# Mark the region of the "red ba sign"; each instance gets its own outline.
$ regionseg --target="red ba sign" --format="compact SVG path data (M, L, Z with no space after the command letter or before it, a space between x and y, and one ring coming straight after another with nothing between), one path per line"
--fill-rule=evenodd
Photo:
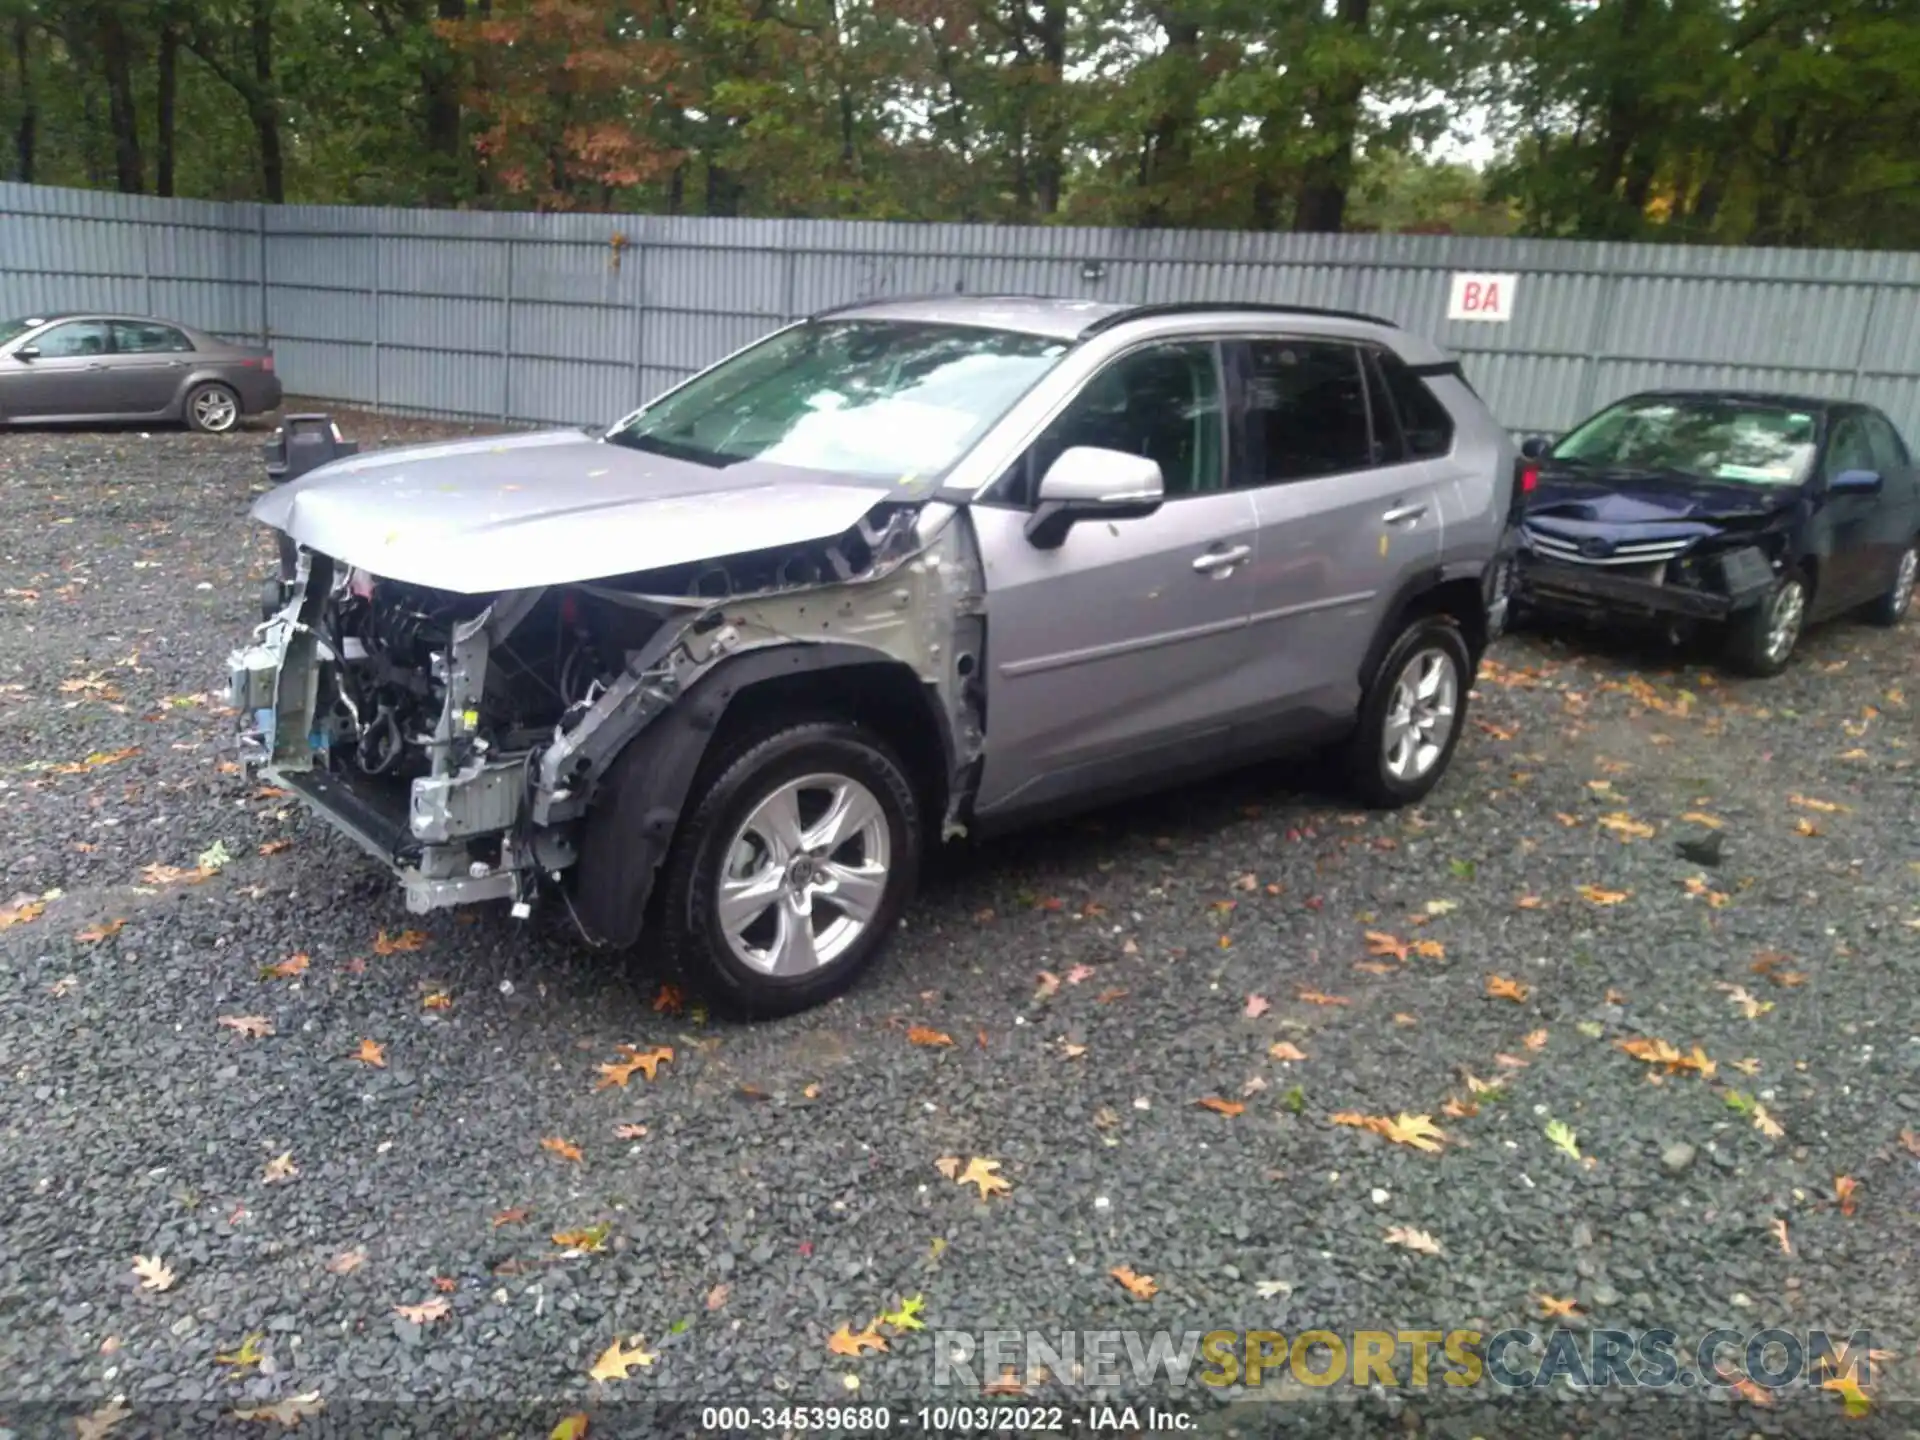
M1517 288L1517 276L1513 274L1455 273L1452 277L1447 319L1452 320L1506 322L1511 319L1514 296Z

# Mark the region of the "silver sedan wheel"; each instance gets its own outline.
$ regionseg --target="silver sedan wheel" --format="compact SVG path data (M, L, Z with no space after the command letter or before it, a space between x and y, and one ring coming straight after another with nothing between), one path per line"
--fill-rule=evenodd
M1916 579L1920 577L1920 548L1910 546L1901 557L1890 598L1892 615L1896 618L1903 616L1911 604L1915 591Z
M783 782L752 809L727 848L716 900L720 927L734 956L761 974L784 977L801 976L838 960L867 931L881 908L890 878L890 826L880 802L863 783L844 775L821 773Z
M223 389L210 387L197 393L192 400L192 414L197 427L205 431L219 433L231 429L238 417L238 406L233 396Z
M1805 590L1799 579L1787 579L1776 593L1771 603L1765 647L1765 657L1770 664L1778 664L1784 661L1797 643L1805 619Z
M1411 656L1394 682L1383 734L1383 762L1388 773L1397 781L1408 784L1424 778L1439 761L1451 737L1458 707L1460 683L1454 658L1440 648L1420 650Z

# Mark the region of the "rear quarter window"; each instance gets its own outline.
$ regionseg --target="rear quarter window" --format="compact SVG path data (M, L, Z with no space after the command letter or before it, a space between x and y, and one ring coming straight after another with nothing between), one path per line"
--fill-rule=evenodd
M1452 415L1419 375L1396 355L1381 351L1377 356L1380 375L1392 404L1409 455L1416 458L1429 458L1444 455L1452 449L1455 428Z

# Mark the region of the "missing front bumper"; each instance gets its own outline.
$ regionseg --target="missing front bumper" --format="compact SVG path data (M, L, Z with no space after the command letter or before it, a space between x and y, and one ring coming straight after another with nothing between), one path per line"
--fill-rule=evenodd
M1533 608L1720 622L1764 599L1774 584L1773 568L1763 552L1753 546L1709 557L1717 590L1679 581L1660 581L1618 574L1604 567L1570 564L1529 553L1520 558L1516 596Z

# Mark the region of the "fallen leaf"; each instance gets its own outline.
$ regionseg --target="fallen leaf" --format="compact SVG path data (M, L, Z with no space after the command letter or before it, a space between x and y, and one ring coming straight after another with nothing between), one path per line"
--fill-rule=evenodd
M424 1009L433 1010L443 1010L450 1009L453 1003L452 998L446 991L435 991L424 995L422 1003Z
M1785 1219L1776 1217L1770 1224L1770 1229L1776 1240L1782 1254L1790 1257L1793 1253L1789 1237L1788 1224Z
M1438 960L1445 957L1445 947L1442 942L1430 939L1421 939L1412 943L1411 948L1412 952L1422 958Z
M1537 1051L1545 1048L1549 1039L1549 1031L1543 1028L1528 1033L1523 1039L1523 1043L1526 1048Z
M1395 959L1404 962L1408 957L1409 945L1390 934L1374 931L1367 931L1364 936L1369 954L1391 956Z
M290 849L293 842L289 839L282 838L261 843L257 848L257 854L268 857L282 853Z
M627 1378L629 1370L635 1366L647 1367L653 1364L657 1356L645 1350L643 1337L634 1336L632 1349L624 1349L618 1336L599 1357L589 1371L590 1377L603 1383Z
M1804 837L1813 838L1818 838L1824 835L1824 831L1812 821L1804 817L1799 817L1795 823L1795 831Z
M368 1257L364 1248L355 1248L335 1256L325 1267L329 1273L336 1275L347 1275L361 1267Z
M1729 1002L1739 1009L1745 1018L1751 1020L1756 1019L1775 1008L1773 1002L1760 1002L1741 986L1722 983L1715 986L1728 995Z
M648 1133L647 1128L644 1124L625 1123L614 1127L615 1138L628 1139L636 1139L644 1137Z
M611 1233L611 1225L606 1222L578 1229L556 1232L551 1235L552 1242L566 1250L588 1253L598 1253L602 1252Z
M233 1352L216 1352L215 1363L242 1371L258 1365L264 1357L259 1347L265 1336L265 1332L252 1332L245 1336L240 1346Z
M1576 888L1581 897L1598 906L1612 906L1622 903L1630 897L1632 891L1620 891L1607 889L1591 884L1582 884Z
M1392 1017L1393 1022L1396 1026L1405 1027L1412 1027L1418 1025L1417 1017L1405 1012L1395 1012Z
M1724 823L1721 819L1706 813L1698 811L1688 811L1679 816L1681 820L1702 826L1711 829L1719 829L1723 828Z
M287 1428L299 1428L302 1419L316 1415L324 1409L325 1404L320 1391L316 1390L302 1395L279 1400L268 1405L235 1409L231 1418L244 1421L274 1421Z
M131 1416L132 1412L117 1399L89 1413L75 1418L76 1440L102 1440L116 1427Z
M1384 1237L1385 1243L1400 1246L1431 1256L1439 1256L1443 1253L1440 1243L1428 1232L1410 1227L1396 1226L1389 1229Z
M1472 1118L1478 1114L1480 1107L1477 1101L1463 1101L1451 1096L1441 1106L1442 1113L1452 1118Z
M1616 1048L1645 1063L1660 1065L1670 1074L1684 1070L1693 1070L1704 1078L1711 1078L1717 1068L1699 1046L1695 1046L1691 1054L1683 1054L1665 1040L1654 1038L1637 1038L1615 1041Z
M830 1336L827 1347L832 1354L857 1357L867 1350L887 1351L889 1347L886 1338L878 1333L876 1321L868 1324L861 1332L855 1333L851 1331L850 1323L844 1323Z
M1908 1128L1901 1131L1899 1137L1901 1143L1908 1153L1920 1159L1920 1132Z
M451 1303L443 1298L436 1297L415 1305L397 1305L393 1307L395 1314L413 1323L423 1325L430 1324L448 1314L451 1309Z
M925 1323L919 1318L925 1307L924 1295L916 1294L904 1298L895 1310L879 1317L879 1322L899 1331L916 1331L925 1329Z
M1437 1127L1432 1124L1430 1116L1402 1113L1397 1117L1371 1116L1355 1112L1338 1112L1330 1117L1332 1123L1366 1129L1393 1142L1431 1153L1439 1151L1448 1137Z
M1114 988L1099 993L1095 998L1095 1004L1107 1004L1115 1002L1128 996L1131 992L1126 988ZM982 1048L984 1048L984 1030L982 1036Z
M669 983L661 985L652 1003L652 1008L655 1013L674 1015L680 1014L684 1008L685 998L679 987Z
M915 1024L908 1029L907 1038L913 1045L925 1047L951 1047L954 1043L950 1035L921 1024Z
M128 923L123 917L109 921L101 922L78 931L75 935L75 940L84 943L97 943L115 935Z
M274 1023L266 1016L239 1016L227 1015L217 1017L217 1025L231 1029L249 1038L264 1038L276 1034Z
M974 1156L963 1170L953 1177L958 1184L972 1184L976 1186L983 1201L993 1194L1004 1194L1011 1190L1010 1182L995 1173L1000 1167L1000 1162Z
M1821 1382L1821 1388L1839 1393L1844 1401L1844 1413L1851 1418L1861 1418L1871 1411L1871 1401L1861 1388L1855 1373L1850 1371L1842 1376L1827 1378Z
M1636 839L1652 838L1657 832L1653 825L1633 819L1625 810L1601 816L1597 823L1601 827L1616 835L1623 843Z
M1136 1273L1129 1265L1122 1265L1114 1267L1109 1274L1137 1299L1144 1300L1149 1299L1158 1292L1158 1287L1153 1277Z
M1208 1096L1197 1101L1198 1105L1230 1118L1242 1114L1246 1108L1244 1103L1225 1099L1218 1096Z
M935 1162L935 1168L946 1178L950 1180L957 1180L962 1167L961 1162L957 1156L940 1156Z
M383 1046L369 1039L363 1038L357 1050L349 1057L374 1068L385 1068L386 1064Z
M375 953L382 956L389 956L397 953L417 951L423 947L428 937L421 931L410 929L403 930L392 936L383 928L378 932L374 946Z
M627 1058L623 1061L602 1064L597 1067L602 1077L596 1082L595 1089L602 1089L617 1085L624 1088L635 1071L642 1072L650 1082L654 1080L659 1064L673 1062L674 1052L671 1047L656 1047L645 1052L629 1045L623 1044L615 1046Z
M1077 964L1069 969L1065 978L1068 985L1077 985L1094 976L1097 972L1094 967L1084 964Z
M1486 993L1489 997L1505 999L1518 1003L1524 1002L1530 996L1530 987L1522 982L1498 975L1489 975L1486 984Z
M1515 902L1515 907L1519 909L1530 910L1542 909L1546 903L1542 897L1532 894L1527 894L1519 897Z
M1784 1136L1784 1127L1772 1117L1763 1104L1754 1104L1752 1115L1754 1126L1769 1138L1778 1139Z
M1308 1060L1308 1055L1290 1042L1280 1040L1269 1047L1268 1053L1273 1059L1290 1062L1298 1062Z
M1842 1216L1850 1218L1854 1215L1856 1206L1855 1195L1857 1188L1857 1181L1851 1175L1840 1175L1835 1178L1833 1185L1834 1194Z
M515 1206L496 1212L492 1218L492 1227L497 1228L507 1225L522 1223L531 1217L533 1211L531 1207L523 1206Z
M299 1173L297 1165L293 1161L292 1152L288 1151L270 1161L264 1168L262 1178L265 1184L281 1183L291 1179Z
M306 972L310 965L310 957L304 953L297 953L280 962L262 967L260 972L261 978L290 978Z
M1545 1126L1545 1137L1556 1147L1577 1161L1582 1158L1577 1141L1577 1135L1564 1120L1554 1119Z
M1823 814L1845 813L1851 808L1843 804L1795 793L1789 795L1787 802L1791 805Z
M132 1271L140 1278L141 1288L163 1292L175 1284L176 1274L158 1255L150 1256L135 1255Z
M1048 971L1041 971L1039 975L1039 983L1035 991L1034 997L1035 1001L1049 999L1058 992L1061 983L1058 976Z
M1242 1013L1247 1018L1257 1018L1267 1013L1271 1008L1270 1003L1264 996L1257 994L1249 994L1246 998Z
M1002 1368L998 1378L983 1385L981 1393L983 1397L1021 1396L1028 1393L1028 1386L1018 1378L1013 1367L1007 1366Z
M540 1143L543 1148L565 1160L575 1163L583 1162L583 1153L578 1146L561 1137L546 1137L541 1139Z
M1064 1058L1075 1059L1084 1057L1088 1052L1088 1047L1084 1044L1077 1044L1063 1039L1061 1043L1061 1052Z
M585 1440L589 1429L589 1417L583 1412L575 1412L564 1417L555 1426L549 1435L548 1440Z
M1579 1312L1574 1298L1559 1299L1546 1294L1541 1294L1534 1297L1539 1305L1544 1318L1575 1317Z
M1297 999L1303 1002L1323 1006L1342 1006L1351 1004L1351 1000L1347 997L1331 995L1316 989L1302 988L1297 993Z
M0 908L0 931L4 931L18 924L26 923L37 919L44 911L46 907L45 902L36 900L22 900Z

